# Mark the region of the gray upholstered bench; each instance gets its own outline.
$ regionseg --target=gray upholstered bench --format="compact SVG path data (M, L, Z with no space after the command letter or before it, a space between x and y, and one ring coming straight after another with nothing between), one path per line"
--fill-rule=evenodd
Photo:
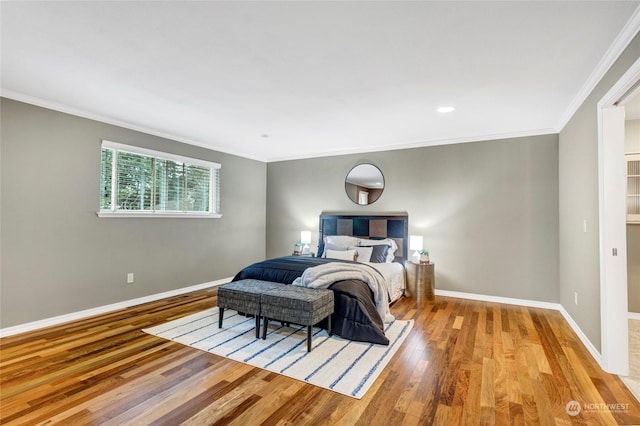
M263 292L261 299L260 315L264 318L262 339L266 339L268 320L270 319L307 326L307 349L309 353L312 348L312 326L324 319L328 318L328 332L331 336L331 316L334 310L334 295L332 290L307 288L290 285L281 285L277 287L268 289Z
M246 279L225 284L218 287L217 302L219 309L219 328L222 328L224 311L226 309L232 309L242 313L255 316L256 338L259 338L260 332L261 296L264 292L282 285L277 283L251 279Z

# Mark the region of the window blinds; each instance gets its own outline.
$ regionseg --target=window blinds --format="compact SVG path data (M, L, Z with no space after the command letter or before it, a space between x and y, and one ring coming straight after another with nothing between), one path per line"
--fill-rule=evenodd
M220 202L219 198L220 164L176 156L111 142L103 141L101 168L100 207L101 211L121 212L171 212L219 214Z

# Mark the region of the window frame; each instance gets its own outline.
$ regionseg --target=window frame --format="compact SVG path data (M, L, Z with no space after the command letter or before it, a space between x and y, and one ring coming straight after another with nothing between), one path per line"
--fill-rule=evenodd
M97 213L98 217L103 218L128 217L147 218L151 217L172 218L221 218L222 214L215 210L219 203L220 191L216 176L215 170L221 169L221 164L209 161L139 147L106 140L102 140L100 151L102 160L102 148L113 149L113 161L111 173L111 209L100 209ZM209 211L205 212L191 211L167 210L134 210L116 209L117 185L118 166L117 161L117 155L118 151L147 156L162 160L167 160L182 163L188 165L204 167L211 169L209 184Z

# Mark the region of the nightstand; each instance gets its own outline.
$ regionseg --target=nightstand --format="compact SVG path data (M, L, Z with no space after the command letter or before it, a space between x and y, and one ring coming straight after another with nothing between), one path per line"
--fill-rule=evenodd
M433 263L425 264L418 264L409 261L404 264L407 272L405 296L420 301L432 301L436 298L434 292L435 286L435 266Z
M293 256L310 257L315 257L315 253L314 252L310 252L302 254L304 253L295 254L294 252Z

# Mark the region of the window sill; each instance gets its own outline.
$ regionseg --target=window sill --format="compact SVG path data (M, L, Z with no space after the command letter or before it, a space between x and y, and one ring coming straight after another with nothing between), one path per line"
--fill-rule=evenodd
M180 211L172 212L148 211L139 212L129 211L100 211L96 213L98 217L103 218L207 218L205 219L222 218L221 214L186 212L178 212Z

